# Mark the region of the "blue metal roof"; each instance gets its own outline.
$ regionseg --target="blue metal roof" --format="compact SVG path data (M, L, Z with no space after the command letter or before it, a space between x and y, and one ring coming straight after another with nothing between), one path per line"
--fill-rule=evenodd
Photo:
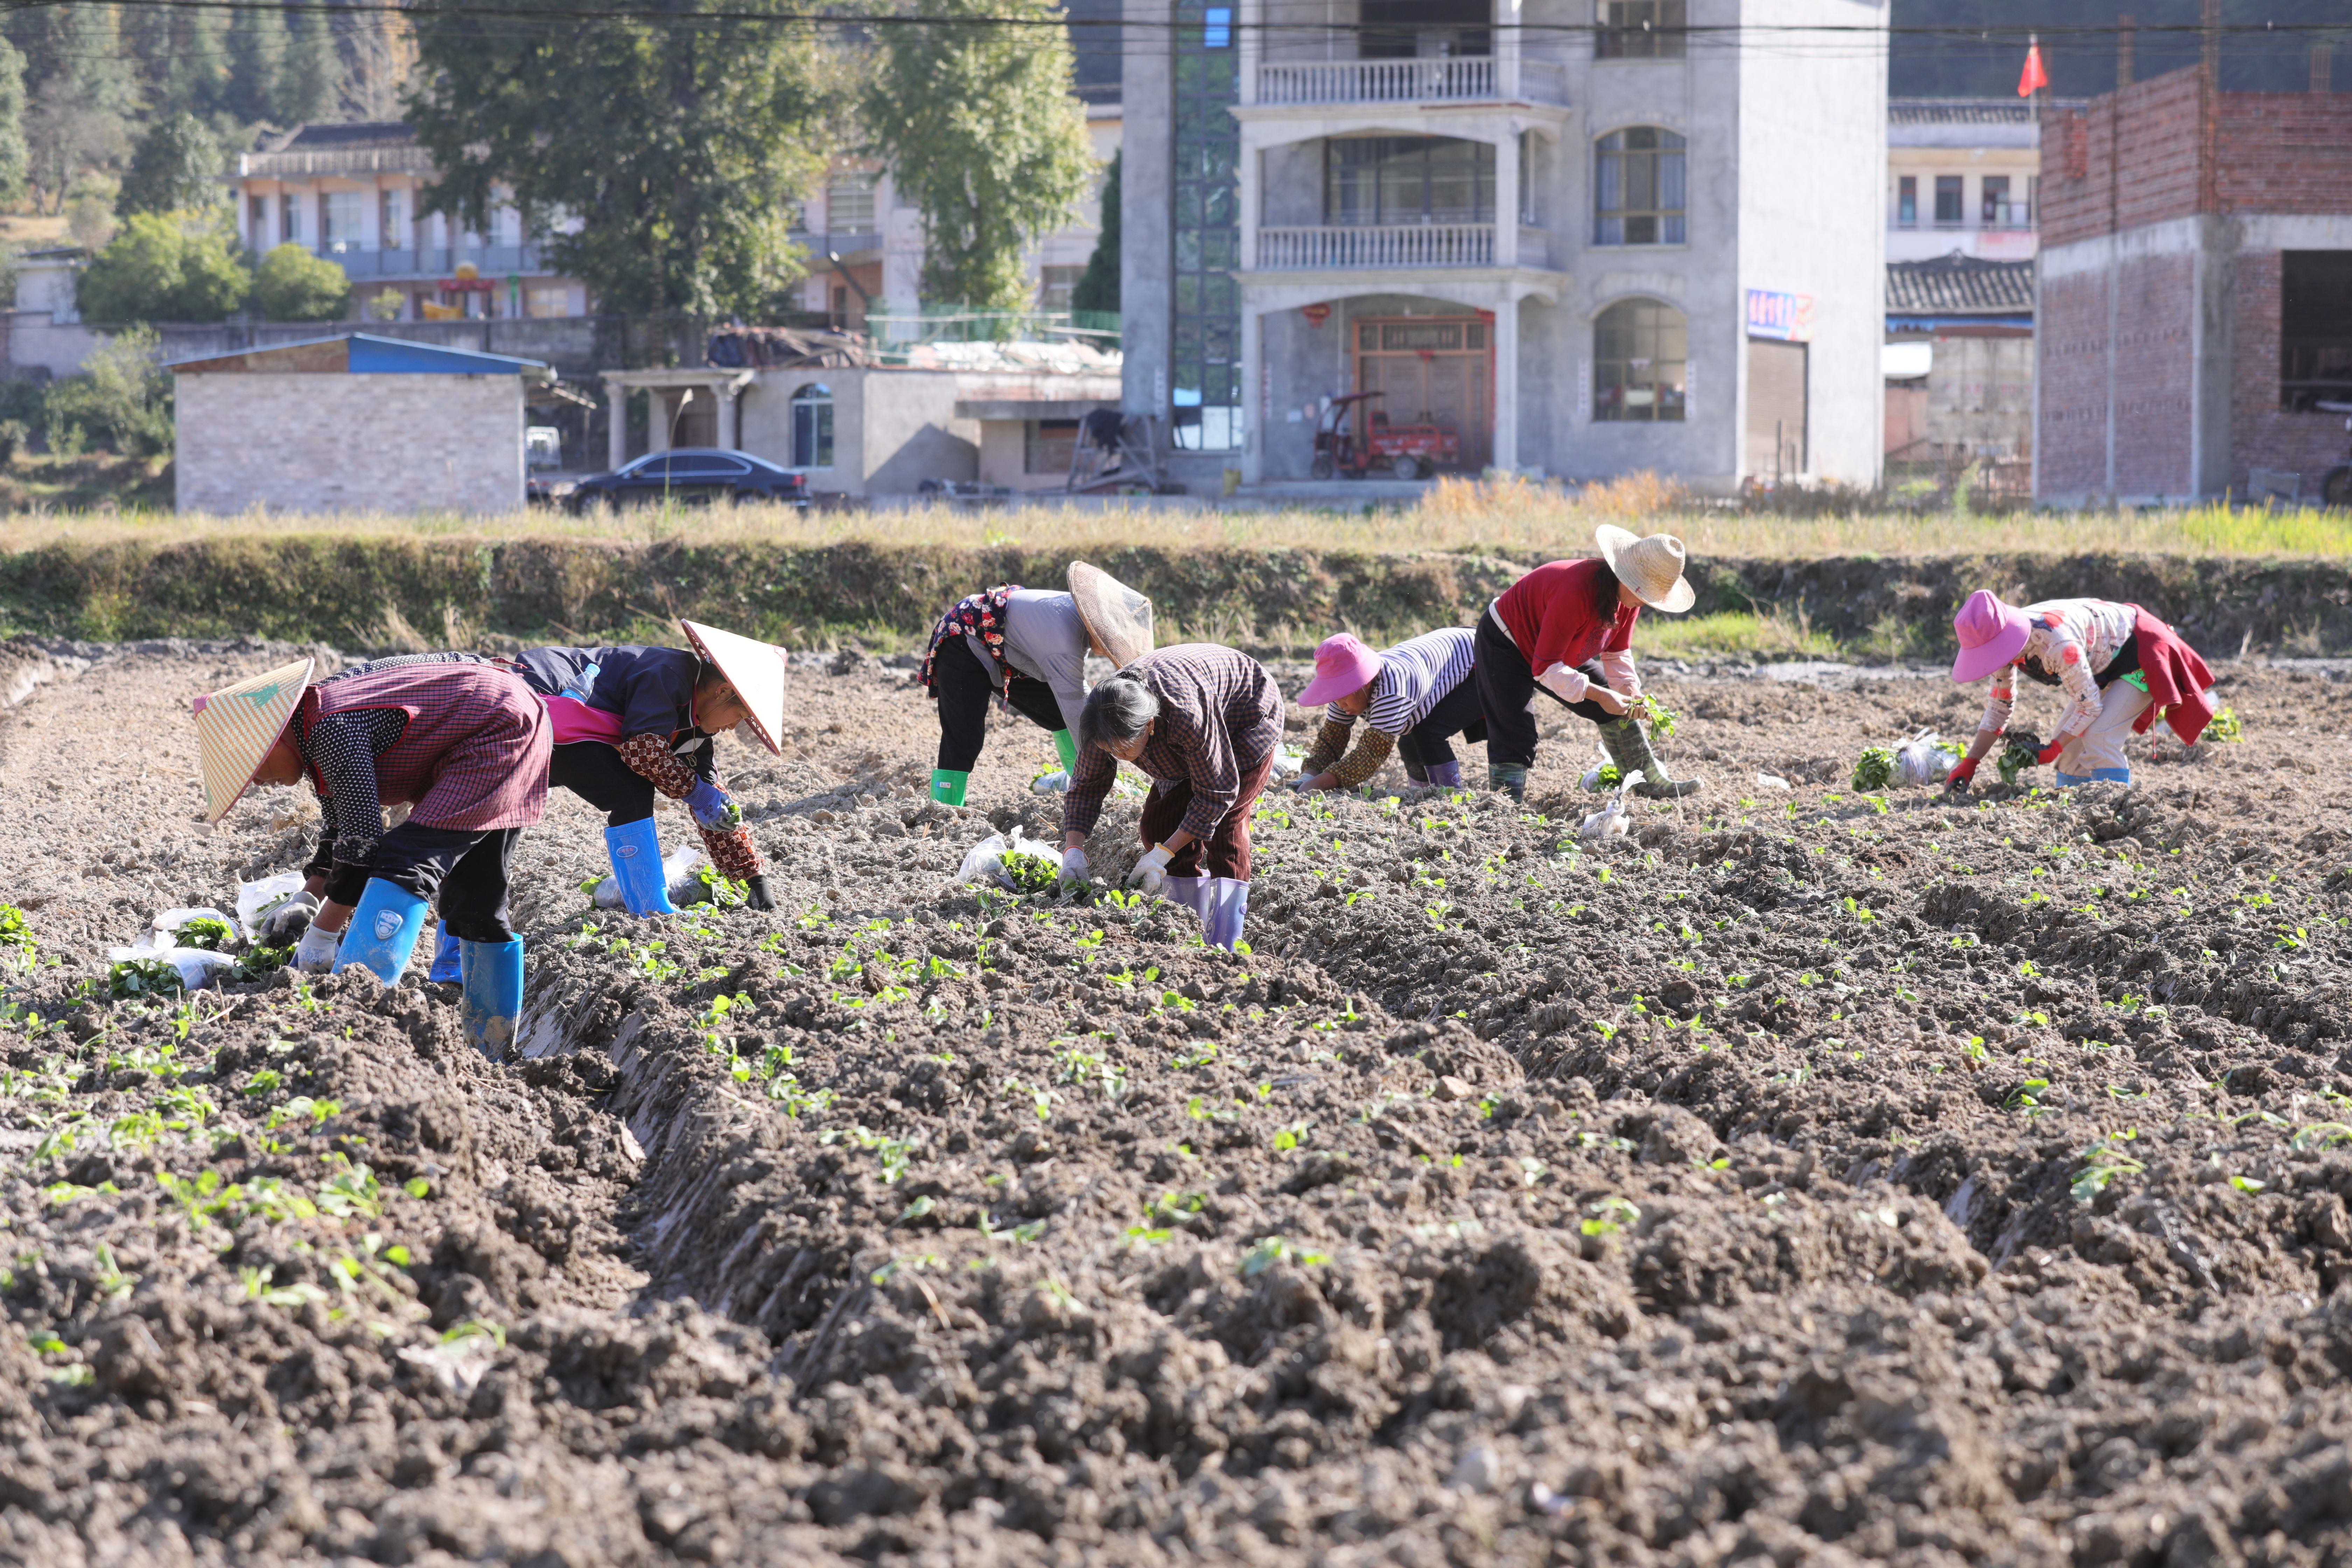
M272 369L272 360L282 358L295 363L276 368L360 374L494 374L548 369L545 362L352 331L289 342L266 344L168 362L163 368L178 371L206 369L251 372ZM340 368L320 363L319 349L342 349L344 363Z

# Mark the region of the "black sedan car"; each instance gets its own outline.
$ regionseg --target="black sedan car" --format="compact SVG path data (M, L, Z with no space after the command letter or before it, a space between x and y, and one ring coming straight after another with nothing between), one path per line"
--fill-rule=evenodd
M601 506L624 507L675 502L704 504L721 499L740 502L765 502L806 508L810 504L807 475L784 468L740 450L712 448L676 448L642 457L612 472L580 479L565 500L575 513Z

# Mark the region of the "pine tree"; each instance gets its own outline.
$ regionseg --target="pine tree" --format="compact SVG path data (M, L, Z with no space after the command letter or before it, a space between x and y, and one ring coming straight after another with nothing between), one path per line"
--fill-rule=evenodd
M0 204L12 205L24 198L28 184L29 158L24 125L26 103L24 55L4 38L0 38Z
M1121 154L1114 154L1102 185L1100 226L1097 244L1072 293L1072 310L1116 314L1120 309L1120 235Z
M339 112L342 70L327 8L319 5L303 5L288 8L289 46L278 78L276 119L283 126L336 118Z
M226 38L228 63L225 109L240 122L278 122L279 70L289 43L284 13L275 8L240 9L231 14Z

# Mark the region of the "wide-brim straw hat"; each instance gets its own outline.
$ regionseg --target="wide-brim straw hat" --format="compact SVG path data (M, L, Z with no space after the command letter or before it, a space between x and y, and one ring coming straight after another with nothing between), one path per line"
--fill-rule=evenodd
M315 662L308 657L195 699L192 706L198 734L201 775L205 794L207 823L216 824L233 808L285 730L310 683Z
M1620 581L1632 589L1646 606L1675 614L1690 609L1696 593L1685 575L1685 552L1683 542L1675 536L1661 533L1641 538L1622 528L1603 523L1596 529L1595 542L1601 557Z
M1067 569L1068 586L1078 613L1092 637L1113 664L1122 668L1152 650L1154 638L1153 610L1151 600L1087 562L1073 562Z
M715 667L746 703L751 726L771 752L781 755L780 737L782 725L788 653L780 647L681 618L678 624L698 655Z

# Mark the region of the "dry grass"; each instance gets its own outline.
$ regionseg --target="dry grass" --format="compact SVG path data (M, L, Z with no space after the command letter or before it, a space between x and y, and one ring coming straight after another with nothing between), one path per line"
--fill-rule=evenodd
M1590 487L1571 501L1547 486L1519 479L1437 480L1412 508L1218 510L1196 504L1085 507L1023 503L980 511L939 505L878 511L794 511L756 507L639 512L580 519L541 509L493 517L368 513L179 518L167 513L23 512L0 522L0 550L17 551L59 542L166 542L197 535L344 534L601 539L638 543L664 540L814 545L849 542L974 546L1005 543L1076 552L1129 544L1570 554L1586 549L1598 522L1681 534L1694 556L1777 558L1981 552L2120 552L2235 556L2352 557L2352 512L2235 510L2215 505L2159 510L1979 517L1862 510L1808 518L1750 512L1702 504L1651 473Z

